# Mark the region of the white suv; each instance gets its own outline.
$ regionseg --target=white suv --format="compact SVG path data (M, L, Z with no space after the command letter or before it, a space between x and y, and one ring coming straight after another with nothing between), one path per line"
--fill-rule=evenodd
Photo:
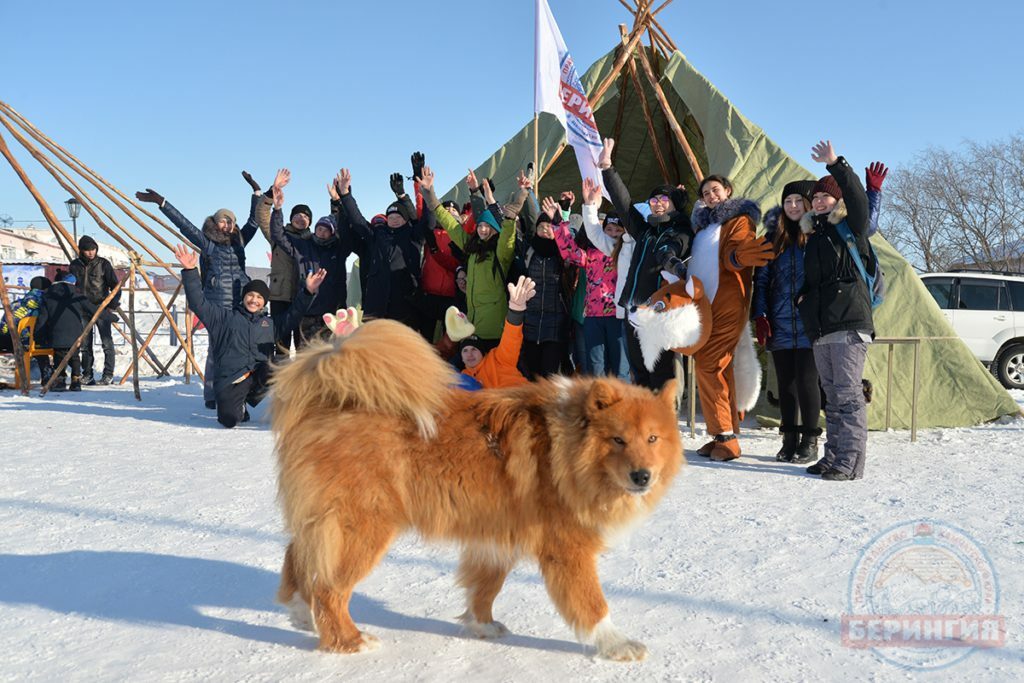
M1024 389L1024 273L997 273L982 271L956 270L951 272L921 274L921 279L947 319L978 360L987 366L1006 388Z

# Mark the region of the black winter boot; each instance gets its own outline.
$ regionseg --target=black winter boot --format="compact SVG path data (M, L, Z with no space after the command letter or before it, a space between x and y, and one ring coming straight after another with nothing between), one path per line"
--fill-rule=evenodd
M797 428L793 427L779 427L783 437L783 442L782 446L776 455L776 460L782 462L792 462L797 451L800 435Z
M104 386L109 385L113 382L113 375L111 374L103 373L103 374L97 384Z
M72 376L69 388L69 391L77 392L82 390L81 377L76 376Z
M809 428L803 430L795 455L791 462L802 464L812 462L817 458L818 444L818 436L820 436L822 430L819 428Z

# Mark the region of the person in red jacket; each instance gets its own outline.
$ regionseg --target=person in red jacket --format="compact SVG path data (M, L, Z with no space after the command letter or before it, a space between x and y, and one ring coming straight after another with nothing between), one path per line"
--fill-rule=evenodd
M434 342L437 337L439 323L443 332L445 312L455 301L456 288L455 273L462 261L452 250L452 242L445 229L438 224L425 237L418 304L420 318L418 328L420 332L428 342ZM424 205L419 182L425 162L425 154L417 151L411 155L412 168L416 202L416 214L418 218L423 217ZM464 218L456 202L448 201L442 204L458 221L463 222Z

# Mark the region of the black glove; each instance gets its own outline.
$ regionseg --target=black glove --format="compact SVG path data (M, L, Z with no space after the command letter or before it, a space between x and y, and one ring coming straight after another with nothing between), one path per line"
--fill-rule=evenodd
M422 176L422 172L425 165L425 155L421 152L417 151L411 155L412 173L412 177L414 181L418 181Z
M673 256L667 263L668 267L667 270L677 276L681 280L687 280L687 263L685 261Z
M165 201L164 197L151 188L147 188L144 192L136 192L136 198L142 202L154 203L161 206Z
M260 185L256 182L251 174L244 170L241 172L243 177L253 190L254 193L257 193L261 191Z
M400 197L405 194L404 185L404 180L402 174L397 172L390 175L390 187L397 197Z

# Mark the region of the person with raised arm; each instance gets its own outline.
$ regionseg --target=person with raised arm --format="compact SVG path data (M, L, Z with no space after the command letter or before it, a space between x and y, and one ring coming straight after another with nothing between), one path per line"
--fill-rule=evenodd
M627 187L612 164L612 155L615 144L614 139L606 138L598 162L604 185L625 229L636 242L619 303L629 313L661 287L662 271L672 272L680 277L685 276L685 262L689 255L693 233L685 207L687 196L680 187L667 184L656 186L649 193L647 200L650 213L646 216L633 206L633 200ZM638 384L653 389L659 389L674 376L673 352L663 351L651 372L645 367L636 330L630 326L626 341L627 352Z
M867 194L857 175L844 158L836 154L831 141L822 140L812 147L812 160L825 164L829 174L818 180L811 192L811 210L801 220L801 227L808 235L804 255L804 285L797 293L797 303L806 334L813 344L813 351L820 382L825 394L826 439L823 458L806 469L810 474L820 474L824 480L845 481L863 478L867 443L867 413L862 381L868 345L875 338L870 293L839 229L844 223L866 268L871 272L877 269L868 240L871 230L871 211Z
M182 244L173 251L182 268L182 281L189 306L208 329L210 336L210 352L215 358L216 375L212 378L216 390L217 420L227 429L250 419L245 405L256 406L265 396L272 367L271 362L278 337L284 330L279 328L296 326L316 296L328 273L322 269L308 274L304 280L304 286L295 296L286 316L274 322L264 310L269 294L269 287L261 280L250 280L243 289L241 301L229 310L206 299L196 268L199 257Z
M270 223L270 233L273 244L297 262L296 277L301 281L311 272L326 270L326 280L320 287L320 293L305 312L299 325L299 335L303 344L313 339L329 336L329 332L323 319L324 314L334 314L337 310L345 307L347 302L347 277L346 260L353 249L353 241L347 226L339 224L337 213L324 216L316 221L312 237L308 239L299 234L285 230L282 209L284 200L283 187L272 187L274 203ZM337 196L336 182L328 183L328 192L332 199Z
M524 175L520 172L517 181L519 188L512 203L498 208L488 182L480 185L487 207L478 218L475 232L471 235L465 232L461 223L442 206L434 191L435 175L428 165L423 170L420 186L427 210L432 211L453 242L466 255L467 284L466 288L467 316L474 325L478 336L485 340L496 340L501 337L504 321L508 308L506 282L514 254L516 234L516 216L527 196L529 185ZM503 214L505 220L498 220Z
M237 227L235 214L227 208L220 209L204 219L202 229L197 228L169 202L153 189L149 188L135 194L139 201L157 204L161 211L199 251L199 260L204 295L211 303L230 311L241 299L243 287L251 280L245 270L246 262L245 248L258 229L256 213L261 197L254 193L251 198L249 218L241 230ZM216 374L212 358L208 354L204 372L204 401L208 409L215 409L215 391L210 377Z

